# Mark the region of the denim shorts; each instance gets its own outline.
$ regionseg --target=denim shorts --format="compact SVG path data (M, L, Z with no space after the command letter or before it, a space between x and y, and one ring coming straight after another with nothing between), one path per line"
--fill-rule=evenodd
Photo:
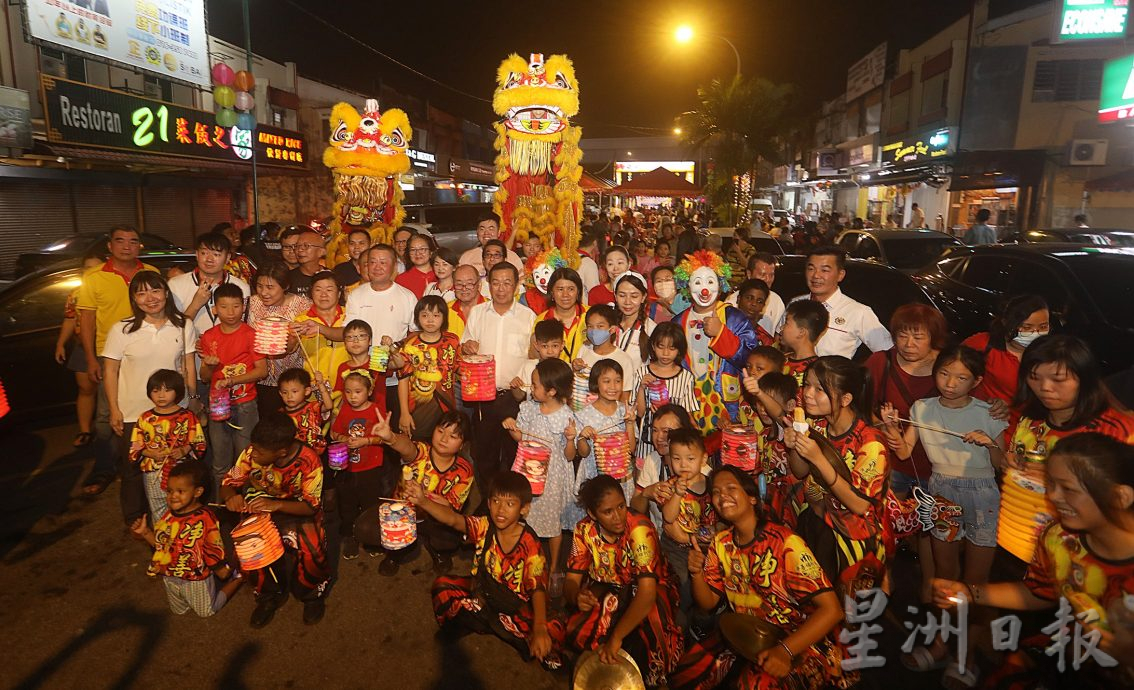
M1000 506L1000 493L994 478L971 478L949 477L934 473L929 480L929 493L950 501L962 507L962 528L951 541L958 541L963 538L977 546L988 547L995 547ZM949 541L935 530L933 533L936 538Z
M916 485L925 491L929 491L928 485L928 481L904 473L897 470L891 470L890 475L890 488L896 495L908 497Z

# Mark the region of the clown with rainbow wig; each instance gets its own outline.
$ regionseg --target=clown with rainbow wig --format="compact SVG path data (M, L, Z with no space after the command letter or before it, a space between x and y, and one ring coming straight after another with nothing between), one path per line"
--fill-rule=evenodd
M549 305L547 296L550 276L559 268L568 267L568 263L557 247L541 252L529 258L525 265L525 280L526 289L519 302L533 310L537 315L546 311Z

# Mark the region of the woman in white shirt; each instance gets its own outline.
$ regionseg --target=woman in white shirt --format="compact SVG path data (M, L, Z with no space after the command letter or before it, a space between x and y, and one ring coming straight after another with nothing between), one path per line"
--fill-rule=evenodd
M619 277L614 286L616 308L620 319L617 346L629 356L633 366L630 377L649 359L649 337L657 324L646 316L648 296L645 277L633 272L628 272Z
M110 410L110 426L121 441L120 473L122 477L122 508L127 525L147 512L148 506L138 466L128 460L129 440L135 423L141 414L153 407L147 388L148 378L159 369L169 369L181 373L187 383L196 381L195 356L197 334L192 321L185 318L177 309L167 284L160 274L149 270L136 273L128 287L133 315L110 327L102 353L104 386Z

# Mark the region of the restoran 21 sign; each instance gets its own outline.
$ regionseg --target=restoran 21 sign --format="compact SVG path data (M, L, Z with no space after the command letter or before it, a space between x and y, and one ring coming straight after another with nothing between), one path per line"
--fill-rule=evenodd
M1060 10L1056 17L1056 24L1053 42L1105 39L1120 39L1126 37L1129 14L1129 0L1063 0L1056 5Z
M239 163L250 160L254 151L257 164L296 169L306 169L306 144L300 133L261 125L253 132L235 127L225 128L217 125L213 113L48 76L41 75L41 86L48 141L136 153L164 155Z

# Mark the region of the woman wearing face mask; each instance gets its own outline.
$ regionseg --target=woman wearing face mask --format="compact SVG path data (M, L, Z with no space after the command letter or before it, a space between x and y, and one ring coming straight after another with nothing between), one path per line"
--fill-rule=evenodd
M632 260L629 251L622 246L612 245L603 252L603 263L606 273L606 281L592 289L588 295L588 305L592 306L602 304L614 304L615 298L613 287L620 276L630 270Z
M988 332L974 334L962 343L984 353L986 357L986 371L983 382L973 392L974 397L991 404L993 416L1000 419L1008 418L1008 406L1018 393L1017 384L1021 357L1028 346L1038 338L1050 332L1050 312L1046 301L1038 295L1025 294L1009 297L1000 311L1000 316L994 319Z
M648 301L647 316L656 323L671 320L690 306L684 295L677 292L673 266L658 266L650 273L651 293Z

